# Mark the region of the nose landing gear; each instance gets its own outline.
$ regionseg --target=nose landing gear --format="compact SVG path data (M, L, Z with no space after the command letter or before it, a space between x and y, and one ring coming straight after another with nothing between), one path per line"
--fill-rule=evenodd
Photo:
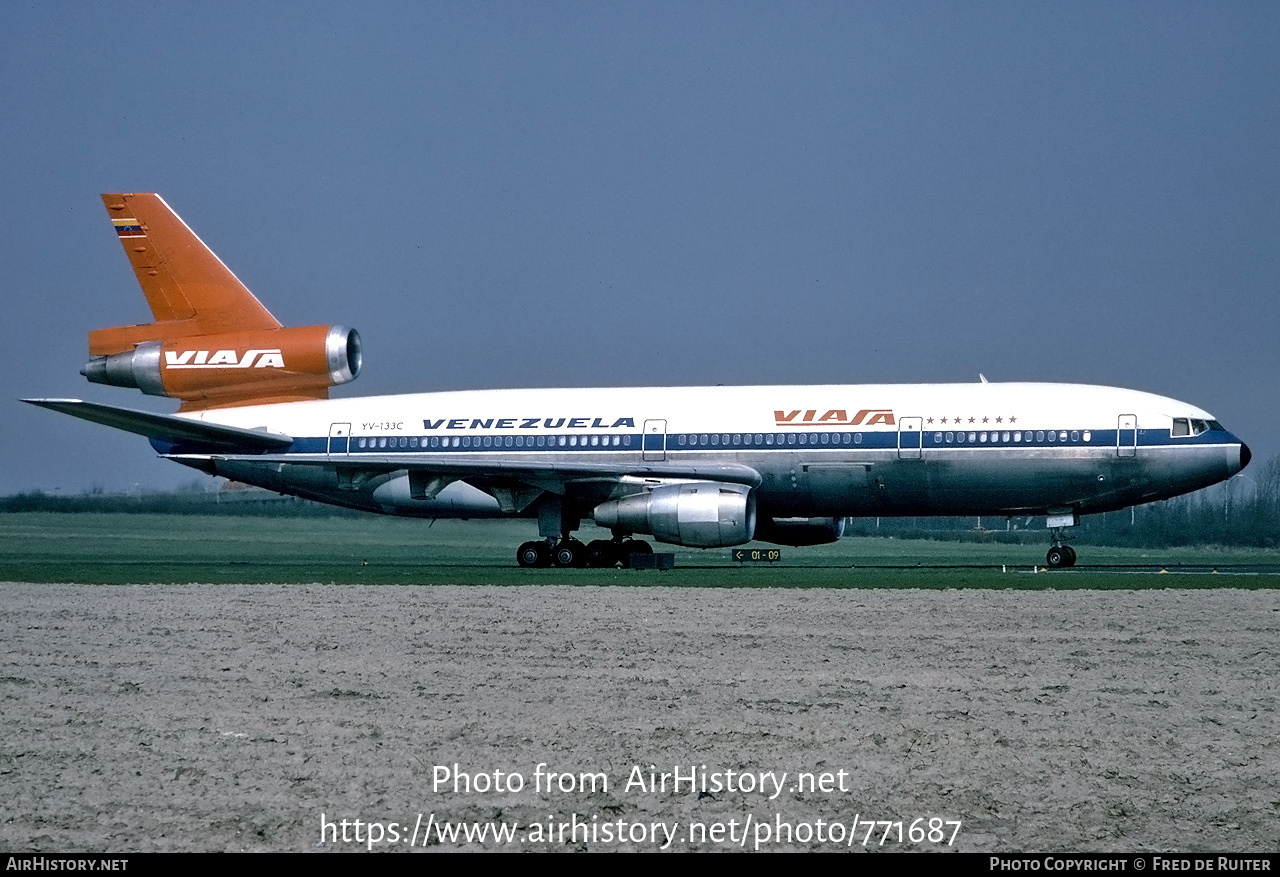
M1046 555L1046 563L1051 568L1061 568L1073 566L1077 557L1071 546L1063 545L1050 548Z
M1053 528L1053 543L1046 555L1046 562L1047 566L1054 569L1072 567L1076 561L1076 553L1072 547L1063 543L1062 527Z

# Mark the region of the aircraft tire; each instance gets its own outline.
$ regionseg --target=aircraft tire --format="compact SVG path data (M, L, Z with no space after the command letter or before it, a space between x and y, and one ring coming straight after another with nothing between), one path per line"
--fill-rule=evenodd
M631 562L630 558L634 554L652 554L653 550L650 544L642 540L627 539L621 545L621 560L624 567L631 567Z
M641 540L627 539L622 544L622 548L623 552L628 554L633 553L652 554L653 550L651 545L645 541Z
M620 552L614 542L607 540L594 540L587 545L587 563L588 567L604 568L613 567L618 565Z
M1076 561L1076 553L1072 547L1065 545L1061 548L1066 554L1066 566L1071 567L1075 565Z
M533 568L546 567L550 565L551 559L546 543L539 541L529 541L521 545L517 552L517 561L519 566L525 568Z
M1046 565L1054 569L1063 568L1069 566L1070 564L1065 546L1056 546L1050 548L1046 555Z
M587 565L587 549L585 545L576 539L562 539L552 552L552 561L555 566L563 568L570 568L583 567Z

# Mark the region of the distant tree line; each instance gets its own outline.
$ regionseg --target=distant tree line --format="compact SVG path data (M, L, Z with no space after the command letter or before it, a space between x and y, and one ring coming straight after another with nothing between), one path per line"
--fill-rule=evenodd
M1077 542L1137 547L1162 547L1211 544L1269 548L1280 547L1280 458L1275 458L1214 487L1174 499L1109 513L1085 516L1072 534ZM358 516L366 514L258 489L208 491L200 481L173 492L109 494L98 489L73 496L35 491L0 498L0 512L121 513L311 517ZM886 536L962 541L1000 541L1038 543L1046 540L1043 518L966 517L856 518L845 535Z
M0 512L115 513L202 515L310 517L357 516L364 513L261 490L208 491L189 487L169 492L141 492L126 494L110 494L97 489L84 494L66 495L35 490L0 498Z

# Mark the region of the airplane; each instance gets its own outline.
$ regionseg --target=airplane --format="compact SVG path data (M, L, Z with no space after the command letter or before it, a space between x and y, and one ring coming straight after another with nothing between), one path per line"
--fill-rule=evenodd
M152 323L90 331L87 380L180 400L177 414L162 414L73 399L25 399L32 404L144 436L161 457L215 476L334 505L385 514L426 518L536 518L539 538L520 544L515 557L520 567L630 566L634 555L653 552L644 535L669 544L704 548L737 546L753 540L795 546L835 542L854 516L1044 516L1051 536L1047 567L1070 567L1077 557L1064 535L1082 516L1178 496L1230 478L1249 464L1250 449L1204 410L1166 397L1115 387L1033 383L914 384L486 390L329 399L329 388L357 378L364 354L358 332L343 326L283 327L157 194L103 194L102 199L154 316ZM612 534L584 545L573 535L586 520Z

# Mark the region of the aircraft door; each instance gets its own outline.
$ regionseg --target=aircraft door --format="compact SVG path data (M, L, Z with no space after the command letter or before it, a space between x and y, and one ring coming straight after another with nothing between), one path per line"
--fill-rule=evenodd
M1137 415L1125 414L1118 417L1117 441L1117 452L1119 457L1136 457L1137 435Z
M333 423L331 425L328 442L328 453L330 457L348 454L349 450L351 427L350 423Z
M899 419L898 444L898 455L900 459L922 459L922 417L904 417Z
M642 439L642 461L665 461L666 419L651 419L644 422L644 433Z

